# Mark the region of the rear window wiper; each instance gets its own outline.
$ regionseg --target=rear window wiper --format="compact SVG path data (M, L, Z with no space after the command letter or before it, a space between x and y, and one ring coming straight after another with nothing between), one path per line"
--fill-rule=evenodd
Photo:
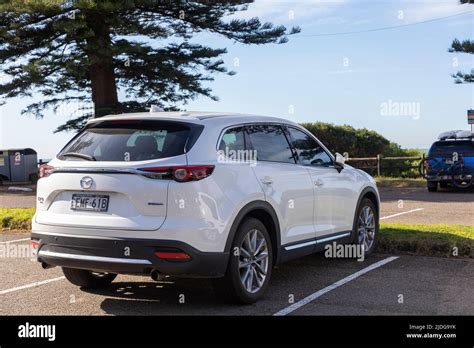
M62 156L60 157L74 157L83 159L91 161L96 161L96 159L94 156L78 153L72 152L68 152L60 155Z

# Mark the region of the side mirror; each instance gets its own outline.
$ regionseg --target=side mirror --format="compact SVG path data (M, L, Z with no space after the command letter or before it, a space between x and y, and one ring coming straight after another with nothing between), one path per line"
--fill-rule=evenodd
M346 158L339 153L336 153L335 157L334 166L338 171L339 172L341 172L344 167L345 159Z

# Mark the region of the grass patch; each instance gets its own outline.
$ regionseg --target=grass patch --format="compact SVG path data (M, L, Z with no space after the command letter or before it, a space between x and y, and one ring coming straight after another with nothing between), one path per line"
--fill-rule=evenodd
M426 188L426 180L422 178L410 178L390 177L380 177L374 177L378 187L385 187L406 188Z
M401 224L393 223L389 224L383 223L381 225L377 243L376 252L395 254L405 254L448 257L465 257L474 258L474 226L434 224ZM31 230L31 220L35 212L35 208L0 208L0 230L18 230L27 231ZM452 253L457 248L457 256Z
M35 210L34 208L0 208L0 230L20 230L27 231L31 230L31 220L34 214Z
M434 224L381 224L377 247L376 251L386 253L402 253L420 255L450 257L474 257L474 226ZM457 256L453 253L457 247Z

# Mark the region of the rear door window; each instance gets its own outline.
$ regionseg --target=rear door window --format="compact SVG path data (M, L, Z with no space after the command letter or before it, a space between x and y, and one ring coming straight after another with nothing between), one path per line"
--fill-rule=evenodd
M245 127L247 132L253 149L255 152L258 161L266 161L288 163L295 163L295 161L284 131L282 127L275 125L253 125Z
M195 128L200 126L177 122L165 121L137 120L120 120L116 121L105 121L88 127L72 140L61 152L57 157L63 160L78 160L82 158L74 155L84 155L82 159L89 157L90 159L100 161L139 161L166 158L184 154L186 145L193 131L197 131Z

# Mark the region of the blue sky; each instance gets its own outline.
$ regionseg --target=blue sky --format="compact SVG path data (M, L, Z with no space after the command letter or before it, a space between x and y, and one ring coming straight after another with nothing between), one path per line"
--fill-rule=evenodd
M291 37L285 45L244 46L214 35L202 34L195 38L196 42L205 43L213 47L227 47L228 53L224 58L227 66L237 72L235 76L219 75L210 85L220 100L216 102L202 97L185 106L186 110L228 111L278 116L300 122L322 121L372 129L405 147L427 148L441 131L453 129L467 129L466 110L474 107L474 85L455 85L450 74L474 68L474 55L447 53L453 38L474 39L474 12L441 20L387 30L340 35L312 36L316 35L369 30L377 28L427 21L474 10L474 5L459 5L457 0L433 1L365 1L345 0L335 1L313 0L302 1L256 0L241 17L257 16L263 21L269 21L287 26L300 25L302 33ZM63 114L69 107L64 105L60 114L49 113L45 119L40 120L20 115L21 109L38 98L9 100L0 110L0 148L32 147L39 151L39 158L52 158L73 133L52 134L53 130L67 119ZM391 108L389 114L381 111L387 104ZM399 114L394 107L409 107Z

